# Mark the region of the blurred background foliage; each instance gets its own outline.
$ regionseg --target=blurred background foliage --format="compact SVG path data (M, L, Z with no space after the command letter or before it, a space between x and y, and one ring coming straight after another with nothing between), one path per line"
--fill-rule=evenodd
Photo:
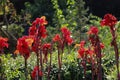
M23 35L27 35L28 33L28 29L31 25L32 21L36 19L37 17L46 16L48 23L47 27L48 33L48 41L53 37L55 33L59 32L61 26L66 26L70 28L73 35L72 37L76 39L75 42L79 42L82 38L83 37L79 36L85 32L85 28L84 27L88 21L89 20L88 16L90 15L88 13L87 15L88 8L85 8L85 2L82 0L32 0L26 1L20 0L1 0L0 3L0 35L10 38L10 43L14 45L13 46L13 47L17 44L13 43L11 43L12 42L18 40L16 39L20 37ZM11 52L15 50L10 48ZM3 28L4 26L4 30Z

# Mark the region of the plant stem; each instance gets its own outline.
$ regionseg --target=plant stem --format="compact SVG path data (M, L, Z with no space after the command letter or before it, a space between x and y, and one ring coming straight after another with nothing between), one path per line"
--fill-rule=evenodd
M38 68L37 75L37 80L39 80L39 53L37 53L37 64Z
M102 72L101 59L101 50L99 38L100 37L96 36L96 42L97 54L97 58L98 70L98 80L102 80Z
M41 72L43 69L43 65L42 54L42 53L40 48L40 60ZM40 80L42 80L42 76L41 75Z
M50 50L50 64L48 70L48 80L50 80L50 74L52 61L52 54Z
M95 66L92 58L92 72L91 70L92 74L92 80L94 80L94 66Z
M28 80L28 76L27 67L27 59L25 59L25 76L26 80Z
M86 53L83 60L84 62L83 61L84 67L84 80L86 80L86 68L87 70L86 63L87 56Z
M58 63L59 67L58 74L58 80L61 80L61 71L60 73L61 69L61 63L60 50L58 46Z
M117 76L118 80L120 80L119 73L119 53L117 44L116 40L116 36L115 31L116 29L112 27L110 27L111 32L112 36L112 40L111 45L114 46L115 56L116 63L117 71Z
M116 61L117 73L118 80L120 80L119 75L119 54L117 44L115 40L114 45L115 57Z

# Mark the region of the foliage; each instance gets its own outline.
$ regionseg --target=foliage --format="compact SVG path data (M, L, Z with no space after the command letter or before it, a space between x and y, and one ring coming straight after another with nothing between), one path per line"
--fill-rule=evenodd
M22 58L19 54L17 57L13 58L12 55L8 54L9 55L4 55L0 56L0 57L2 60L2 73L4 73L6 79L9 80L13 80L17 79L21 80L25 80L24 71L24 61L23 56ZM70 52L69 54L66 47L63 58L62 73L62 79L65 80L76 80L83 79L83 68L78 65L77 60L77 55L76 51L70 51ZM53 56L52 61L51 73L50 74L51 79L56 80L57 80L57 75L59 68L58 70L57 59L57 51L54 51L52 55ZM31 72L36 64L36 58L35 53L31 53L31 57L28 60L28 67L29 79L31 80L30 75L31 77ZM43 80L46 80L47 79L46 75L47 77L47 68L46 68L49 63L49 62L48 60L48 63L44 64L44 73L45 73L43 77ZM89 77L90 79L91 73L90 75L90 70L89 70L87 72L87 77ZM50 55L47 56L50 57ZM47 59L49 60L49 58ZM89 66L88 68L89 69Z
M9 55L4 55L0 56L0 58L2 61L2 65L1 70L3 74L4 74L6 79L9 80L16 80L14 79L24 80L25 79L24 72L24 64L23 63L24 61L22 57L18 56L15 58L13 58L11 54L7 54ZM32 55L28 61L28 70L30 74L31 70L35 67L33 67L35 64L35 58L36 60L35 55ZM30 78L30 75L29 76Z
M24 29L21 25L14 24L10 24L8 28L8 31L11 33L17 38L21 37L23 35Z
M45 0L38 1L40 0L35 0L34 4L32 4L28 2L25 3L26 9L25 11L30 14L31 14L33 19L42 15L45 15L47 17L50 24L48 25L53 26L59 27L63 26L67 26L71 28L72 29L73 27L77 27L75 28L78 29L83 26L85 25L86 21L88 21L87 17L86 17L88 9L85 9L85 2L82 0L77 1L73 0L53 0L49 1ZM44 3L44 7L43 5Z

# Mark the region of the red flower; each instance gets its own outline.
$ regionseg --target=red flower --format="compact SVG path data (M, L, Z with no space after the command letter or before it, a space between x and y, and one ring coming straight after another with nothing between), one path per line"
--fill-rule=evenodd
M45 28L45 26L40 26L39 28L38 35L42 37L42 38L46 38L47 34L45 33L47 32Z
M71 32L69 31L67 27L63 27L62 26L61 31L63 35L64 41L69 45L71 45L73 42L73 40L70 36Z
M29 35L33 35L34 36L36 34L42 38L46 38L47 34L45 33L47 32L45 28L45 26L39 26L38 31L36 27L37 26L33 26L29 28Z
M35 19L38 20L38 21L41 26L46 25L47 25L48 21L47 23L46 18L47 17L43 16L40 18Z
M58 34L56 34L53 39L54 42L60 42L61 40L60 35Z
M32 48L32 52L33 50L36 54L38 51L39 44L34 42Z
M86 53L92 57L92 56L94 53L94 51L90 49L88 49L87 48Z
M43 74L41 70L40 71L38 66L35 66L34 69L31 74L32 80L36 80L38 69L39 71L39 76L43 76Z
M80 58L83 58L86 50L84 49L86 48L81 47L78 51L80 57L78 58L82 57Z
M101 26L108 26L112 27L115 26L116 22L117 24L117 18L111 14L107 14L103 17L105 18L100 22L101 24Z
M80 43L80 47L84 47L85 43L85 41L81 41Z
M45 16L40 17L42 18L37 18L35 19L37 20L33 21L32 25L36 26L39 25L37 26L42 26L47 25L48 21L47 23L46 18Z
M46 38L47 34L45 33L47 32L45 28L45 26L47 23L45 16L40 17L42 18L36 18L36 20L34 22L33 20L32 27L29 28L29 35L35 35L35 34L41 37L42 38ZM37 29L37 27L38 27L38 28Z
M68 36L70 36L70 32L67 27L63 27L62 26L61 31L63 35L63 37Z
M35 35L36 31L36 26L31 26L29 29L29 35Z
M48 62L47 61L48 50L51 48L51 44L49 43L47 43L43 45L43 50L44 58L44 62Z
M50 49L51 45L50 43L47 43L43 45L43 50Z
M103 43L100 43L100 44L101 49L105 49L103 48L105 47Z
M6 38L0 37L0 51L4 50L2 49L6 47L7 49L8 47L8 42L7 44L8 39Z
M34 40L33 37L29 36L23 36L23 37L18 39L17 44L17 51L16 49L15 53L18 52L26 59L28 59L28 58L30 54L30 47L31 47Z
M91 26L88 32L88 34L90 34L97 35L98 33L98 28L94 26Z
M73 43L73 39L69 36L66 36L66 41L68 45L71 45Z
M80 46L79 50L78 51L79 55L79 59L80 57L83 58L86 51L85 47L84 49L85 41L81 41L79 46Z

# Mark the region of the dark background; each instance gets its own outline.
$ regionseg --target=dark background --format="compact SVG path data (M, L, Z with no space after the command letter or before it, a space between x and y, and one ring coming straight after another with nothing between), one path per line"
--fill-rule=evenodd
M86 5L89 6L89 10L91 10L88 12L94 13L92 14L96 15L100 17L103 17L106 13L110 13L114 15L119 19L120 19L120 0L84 0L86 1Z
M89 13L92 13L97 16L102 17L107 13L110 13L114 15L120 20L120 0L85 0L86 4L86 6L90 7L89 8ZM24 8L24 2L28 1L32 3L34 3L34 0L11 0L12 3L13 1L15 8L16 6L16 8L18 12L22 9Z

